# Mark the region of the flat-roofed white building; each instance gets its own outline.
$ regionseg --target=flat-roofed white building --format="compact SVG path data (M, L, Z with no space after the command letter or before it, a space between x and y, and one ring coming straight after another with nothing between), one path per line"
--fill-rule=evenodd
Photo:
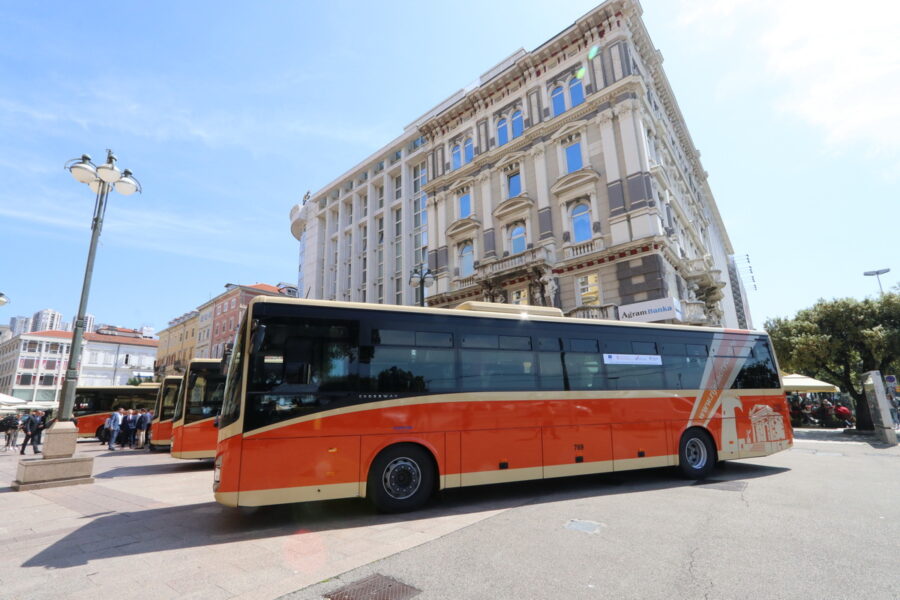
M749 310L737 270L728 268L733 250L704 169L642 19L640 4L633 0L608 0L533 51L517 51L405 128L400 136L291 209L291 232L300 242L300 297L400 304L417 304L422 289L408 284L413 270L428 268L436 283L426 291L428 306L451 307L467 300L553 305L572 316L749 327Z

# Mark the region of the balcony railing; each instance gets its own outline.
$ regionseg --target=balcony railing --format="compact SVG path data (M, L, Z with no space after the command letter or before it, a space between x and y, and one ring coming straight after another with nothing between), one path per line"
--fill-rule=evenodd
M457 279L453 283L454 290L458 290L466 288L472 286L476 285L477 281L475 275Z
M547 249L543 247L528 250L522 253L516 254L485 265L479 266L478 270L480 275L487 276L498 274L503 272L541 262L551 262L551 258Z
M601 238L600 238L577 244L564 248L564 256L566 260L583 256L596 252L601 251L605 248L605 244Z
M599 306L579 306L565 313L567 317L595 319L618 320L618 306L611 304Z

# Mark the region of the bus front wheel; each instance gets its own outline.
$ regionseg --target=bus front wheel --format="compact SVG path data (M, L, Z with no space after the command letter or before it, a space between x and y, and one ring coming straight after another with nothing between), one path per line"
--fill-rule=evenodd
M369 473L367 485L367 496L379 511L393 513L416 510L425 504L432 494L435 480L435 470L433 461L429 453L419 446L412 444L398 444L382 451L375 459Z
M694 428L685 432L681 439L679 450L679 467L684 476L691 479L704 479L713 469L717 460L715 448L709 435L704 429Z

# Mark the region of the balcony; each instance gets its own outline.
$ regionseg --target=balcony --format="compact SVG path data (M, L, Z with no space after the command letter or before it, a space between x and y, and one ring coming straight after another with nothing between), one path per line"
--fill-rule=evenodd
M524 252L517 254L485 264L480 265L477 270L477 276L481 278L493 276L507 272L547 263L552 263L552 257L549 251L544 247L540 247L527 250Z
M611 304L599 306L579 306L567 312L565 316L569 317L591 319L618 320L618 306Z
M471 276L455 279L452 284L452 289L455 291L459 290L476 285L477 285L477 281L475 275Z
M564 248L564 259L567 260L584 256L601 251L605 249L605 245L602 238L598 238L593 240L572 245Z

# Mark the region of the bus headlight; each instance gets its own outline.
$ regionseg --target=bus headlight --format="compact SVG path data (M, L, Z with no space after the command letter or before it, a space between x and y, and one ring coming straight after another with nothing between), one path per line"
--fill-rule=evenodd
M221 455L216 458L214 465L214 483L213 487L215 492L218 488L220 483L221 475L222 456Z

